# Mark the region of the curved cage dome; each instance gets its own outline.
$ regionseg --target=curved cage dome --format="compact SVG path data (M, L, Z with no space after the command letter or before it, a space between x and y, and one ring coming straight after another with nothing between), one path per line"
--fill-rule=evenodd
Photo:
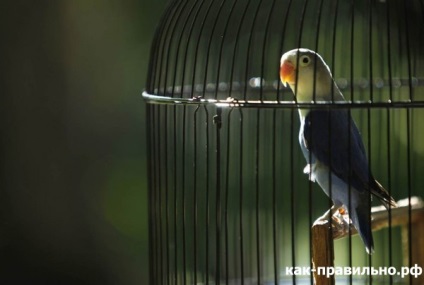
M300 47L312 49L319 53L330 67L336 81L347 99L369 101L387 101L422 100L422 92L402 92L402 87L423 86L424 66L423 44L424 38L423 4L419 1L287 1L265 0L235 1L202 1L188 0L171 2L162 19L153 44L146 93L153 95L180 98L200 98L224 100L228 97L246 100L266 100L279 101L293 99L290 92L286 97L279 78L280 57L285 51ZM389 93L390 85L394 89Z
M333 205L316 183L311 182L305 174L305 159L299 146L298 131L301 125L298 115L298 108L322 109L345 108L353 118L362 137L370 169L395 199L409 198L406 209L412 209L410 197L423 194L424 136L420 123L424 118L424 2L420 0L398 1L292 0L175 0L169 3L160 23L152 45L146 89L148 140L149 144L149 216L151 284L313 284L312 276L294 276L286 268L311 267L312 243L311 228L315 219ZM339 266L411 266L419 262L422 246L412 243L421 232L408 215L403 229L389 227L374 234L375 254L368 257L360 238L351 237L334 242L334 259ZM290 88L283 87L280 81L280 57L286 52L300 47L313 50L319 53L330 68L334 79L347 101L342 104L331 102L297 102ZM377 276L349 276L338 279L345 284L370 284ZM379 276L382 285L393 283L393 276ZM418 280L420 285L424 282L423 274Z

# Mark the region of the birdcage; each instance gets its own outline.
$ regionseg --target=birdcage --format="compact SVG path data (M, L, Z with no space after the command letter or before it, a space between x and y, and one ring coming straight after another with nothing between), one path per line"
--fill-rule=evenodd
M172 0L169 4L158 27L152 46L146 90L143 94L147 107L146 121L148 130L150 284L423 284L424 248L424 216L420 199L424 188L424 129L421 123L424 117L424 2L417 0L404 1L386 0L375 1L273 0ZM398 207L384 209L376 198L369 207L374 239L374 254L369 255L348 219L343 229L335 228L331 218L321 224L314 222L334 204L306 172L306 161L299 143L299 110L344 110L353 118L361 135L369 168L388 192L398 203ZM286 51L305 47L318 53L329 66L336 86L343 93L345 101L311 99L306 102L297 100L296 88L284 87L280 81L281 57ZM357 159L349 154L349 161Z

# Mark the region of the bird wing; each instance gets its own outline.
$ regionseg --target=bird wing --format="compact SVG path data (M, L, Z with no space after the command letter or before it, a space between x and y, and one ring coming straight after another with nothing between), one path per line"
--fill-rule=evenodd
M320 110L312 110L306 115L303 128L303 139L304 147L314 155L316 159L326 166L338 177L344 181L347 185L351 185L359 192L369 191L369 181L373 179L370 174L364 146L359 132L355 124L347 110L340 109L332 110Z

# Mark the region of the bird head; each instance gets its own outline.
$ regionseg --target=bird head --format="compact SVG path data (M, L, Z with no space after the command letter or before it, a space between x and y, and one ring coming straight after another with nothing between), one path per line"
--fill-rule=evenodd
M280 78L284 86L289 85L295 94L298 101L313 101L314 99L319 100L331 100L331 95L333 80L329 67L325 63L319 54L309 49L300 48L291 50L283 54L280 64Z

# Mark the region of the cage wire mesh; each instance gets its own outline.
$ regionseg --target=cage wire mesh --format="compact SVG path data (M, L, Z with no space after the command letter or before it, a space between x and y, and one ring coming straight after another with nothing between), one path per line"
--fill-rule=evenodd
M150 276L151 284L314 284L313 276L307 272L292 274L289 268L312 268L312 242L311 225L333 204L317 184L309 181L303 170L306 163L298 143L299 120L297 108L337 108L336 104L298 103L291 90L282 86L279 77L281 54L300 46L318 52L330 67L334 79L347 101L342 108L349 109L362 135L370 167L374 175L396 200L405 199L407 214L403 219L404 226L393 226L393 208L388 211L388 227L374 232L375 254L368 255L360 238L356 235L334 241L334 265L356 267L411 267L420 260L413 254L424 257L423 248L416 244L414 236L424 231L414 223L411 202L414 196L421 197L424 186L423 166L424 136L422 124L424 117L424 3L419 0L404 1L388 0L373 1L311 0L298 1L280 0L175 0L170 2L158 27L152 46L147 84L143 95L147 103L147 118L149 149L149 208ZM372 275L335 275L336 284L424 284L421 277L384 274ZM373 206L380 205L378 199L373 199Z

